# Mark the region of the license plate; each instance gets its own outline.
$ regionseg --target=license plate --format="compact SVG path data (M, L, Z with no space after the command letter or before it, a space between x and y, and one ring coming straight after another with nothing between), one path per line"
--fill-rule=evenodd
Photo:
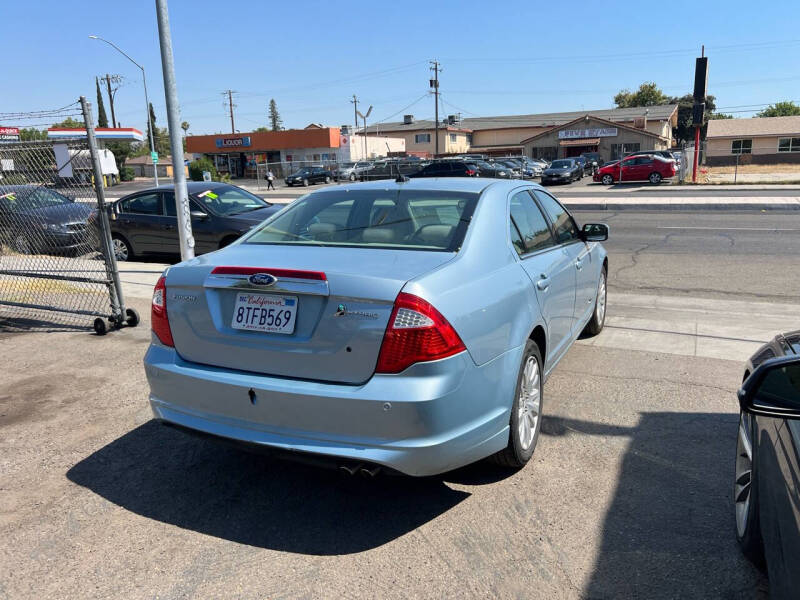
M245 330L285 334L290 334L294 333L297 310L297 297L244 293L237 293L231 324L232 328Z

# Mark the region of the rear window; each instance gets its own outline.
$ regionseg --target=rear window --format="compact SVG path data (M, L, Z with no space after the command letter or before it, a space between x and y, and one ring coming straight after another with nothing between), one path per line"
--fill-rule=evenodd
M307 245L324 246L369 247L418 250L457 251L462 243L479 195L474 193L410 190L355 190L310 194L298 200L287 209L269 219L245 238L243 244Z

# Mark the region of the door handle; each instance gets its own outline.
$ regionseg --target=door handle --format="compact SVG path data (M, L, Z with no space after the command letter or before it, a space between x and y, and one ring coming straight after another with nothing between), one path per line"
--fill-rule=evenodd
M164 225L164 229L169 231L175 229L175 226L174 226L170 224L166 224L168 225Z
M582 270L582 267L583 263L582 259L577 259L575 263L577 270Z
M546 291L549 287L549 280L546 274L541 274L539 279L536 283L536 287L541 291Z

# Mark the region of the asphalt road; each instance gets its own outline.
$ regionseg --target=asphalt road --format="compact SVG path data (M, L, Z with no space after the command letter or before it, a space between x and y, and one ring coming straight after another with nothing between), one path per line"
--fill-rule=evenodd
M80 331L7 333L0 324L5 369L0 380L0 598L368 597L683 598L764 598L769 587L765 578L740 556L733 534L732 478L737 418L735 392L742 375L742 355L777 330L797 327L797 254L800 247L800 215L765 213L577 213L580 221L602 220L611 226L609 319L601 336L579 340L545 385L543 433L532 462L520 472L503 472L483 463L431 479L381 478L366 480L268 459L185 435L152 422L141 360L149 339L148 298L161 264L131 263L123 274L128 301L142 312L143 324L99 338Z

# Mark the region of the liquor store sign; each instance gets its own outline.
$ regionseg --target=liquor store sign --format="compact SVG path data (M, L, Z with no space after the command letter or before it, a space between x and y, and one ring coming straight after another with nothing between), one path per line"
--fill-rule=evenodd
M215 144L217 148L245 148L251 146L251 138L248 136L241 136L243 137L227 138L215 138Z
M618 128L614 127L607 127L605 128L577 129L575 130L560 130L558 133L558 139L578 139L587 138L610 137L615 137L618 133Z

